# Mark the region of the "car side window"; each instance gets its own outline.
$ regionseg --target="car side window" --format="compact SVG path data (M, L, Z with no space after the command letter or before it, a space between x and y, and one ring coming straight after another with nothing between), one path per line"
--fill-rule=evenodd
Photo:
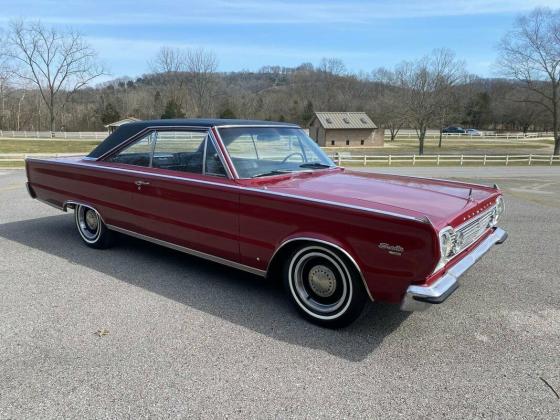
M226 172L224 167L217 152L213 142L208 137L206 148L205 170L204 173L208 175L219 176L226 177Z
M151 167L151 155L156 135L155 132L151 132L138 140L124 149L116 155L108 160L112 162L128 164L138 166L147 167Z
M185 172L202 174L203 170L204 149L207 133L200 131L186 131L179 130L175 131L158 131L152 161L152 167Z

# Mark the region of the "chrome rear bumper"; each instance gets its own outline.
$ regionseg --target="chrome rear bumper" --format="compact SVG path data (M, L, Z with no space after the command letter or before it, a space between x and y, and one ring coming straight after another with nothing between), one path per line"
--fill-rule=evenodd
M401 310L406 311L412 311L425 310L432 304L437 304L442 302L455 291L459 284L459 278L469 269L496 244L501 244L506 240L508 235L506 231L500 228L496 228L492 234L491 234L469 253L461 259L458 263L448 270L446 274L429 286L413 285L409 286L400 306Z

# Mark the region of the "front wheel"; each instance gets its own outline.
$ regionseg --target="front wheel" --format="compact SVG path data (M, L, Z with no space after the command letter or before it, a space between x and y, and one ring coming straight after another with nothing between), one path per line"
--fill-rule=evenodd
M353 265L349 264L347 259L334 250L322 245L309 244L294 251L284 265L284 281L285 287L300 313L309 320L322 326L333 328L340 328L348 325L356 319L361 313L366 301L366 292L358 272Z
M107 248L111 246L114 240L114 233L107 228L99 214L95 209L82 205L76 205L74 212L75 212L75 220L76 226L81 237L87 246L94 248L101 249Z

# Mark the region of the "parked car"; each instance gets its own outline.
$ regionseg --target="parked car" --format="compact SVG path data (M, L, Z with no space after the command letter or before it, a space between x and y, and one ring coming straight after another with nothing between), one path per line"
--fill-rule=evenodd
M76 228L84 244L94 248L108 248L119 232L268 278L282 280L288 294L299 312L313 322L330 327L346 326L357 317L368 299L399 304L402 310L422 310L435 303L442 303L457 287L460 276L495 245L504 242L508 234L496 225L504 209L502 194L497 187L440 180L360 172L338 167L297 125L257 121L206 119L133 122L122 126L110 135L87 156L50 159L27 158L26 163L28 193L32 197L64 211L73 209Z
M466 132L466 130L461 127L455 126L451 126L444 128L442 131L442 133L449 134L465 134Z
M479 131L475 129L470 128L465 130L465 134L467 134L469 136L482 136L482 133Z

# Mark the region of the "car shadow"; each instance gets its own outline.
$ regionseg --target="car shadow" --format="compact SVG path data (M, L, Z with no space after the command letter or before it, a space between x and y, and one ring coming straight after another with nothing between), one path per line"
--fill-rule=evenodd
M127 236L120 235L118 243L109 250L95 250L85 246L76 232L71 215L59 215L8 223L0 225L0 237L64 259L158 294L183 304L281 341L296 345L322 350L338 357L351 361L361 361L377 348L407 317L408 313L399 311L398 306L376 303L368 304L360 318L347 328L334 330L318 327L303 320L297 313L279 285L256 276Z

